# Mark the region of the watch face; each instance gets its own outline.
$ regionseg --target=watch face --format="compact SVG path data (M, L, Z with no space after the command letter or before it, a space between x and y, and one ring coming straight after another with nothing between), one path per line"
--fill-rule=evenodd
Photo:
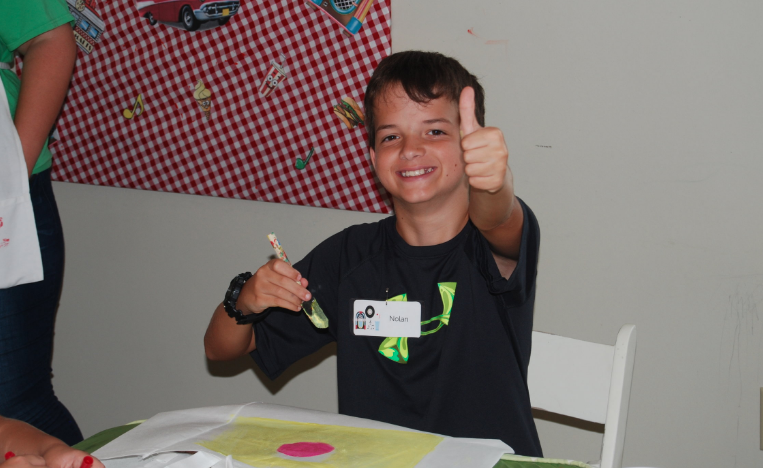
M235 300L237 297L241 287L242 283L239 276L238 276L232 280L227 290L225 298L228 300L232 298Z
M240 293L241 289L245 283L252 275L249 271L238 275L232 280L229 286L225 296L225 303L235 309L236 302Z

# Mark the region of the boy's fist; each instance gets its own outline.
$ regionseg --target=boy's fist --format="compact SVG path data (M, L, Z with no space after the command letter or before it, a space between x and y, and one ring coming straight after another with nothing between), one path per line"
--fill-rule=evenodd
M242 289L237 304L242 312L246 313L250 312L259 313L270 307L280 307L296 311L301 310L303 301L309 301L312 297L307 289L308 281L294 268L282 260L276 258L271 260L257 270L251 279L247 281Z
M508 152L501 129L491 127L480 127L475 114L475 106L474 89L466 86L461 92L459 104L461 143L465 165L465 171L471 187L491 193L495 193L502 189L507 182L508 165Z

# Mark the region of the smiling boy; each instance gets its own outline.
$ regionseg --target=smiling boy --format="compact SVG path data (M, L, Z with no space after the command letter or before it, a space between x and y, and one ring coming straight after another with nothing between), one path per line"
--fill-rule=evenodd
M230 288L239 293L236 302L218 306L205 336L205 350L211 360L228 360L249 353L268 377L275 378L294 362L336 340L339 412L421 430L460 437L499 438L523 455L542 456L530 406L527 382L540 229L531 210L515 196L504 136L498 128L484 128L484 94L476 78L454 60L440 54L410 51L395 54L382 60L367 87L365 101L371 161L378 178L393 200L395 215L376 223L353 226L327 239L293 267L282 261L270 260L251 277L239 275ZM403 337L383 333L385 315L368 309L357 311L359 301L372 301L390 317L408 317L409 321L395 320L415 328L416 334ZM318 331L300 311L303 302L315 298L329 318L329 328ZM420 302L420 316L411 314L399 302Z

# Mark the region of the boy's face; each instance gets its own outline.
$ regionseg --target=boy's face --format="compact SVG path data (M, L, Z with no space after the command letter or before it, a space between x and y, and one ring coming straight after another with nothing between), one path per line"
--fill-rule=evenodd
M460 124L458 103L442 97L421 105L409 99L400 85L394 85L375 102L375 149L371 150L372 163L379 178L396 203L419 204L428 202L443 203L454 197L468 197L468 180L464 172L463 154L460 143Z

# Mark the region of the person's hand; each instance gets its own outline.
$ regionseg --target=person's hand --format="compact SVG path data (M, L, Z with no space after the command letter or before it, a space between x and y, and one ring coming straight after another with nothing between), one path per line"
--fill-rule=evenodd
M465 165L465 172L472 188L485 191L492 194L501 190L506 184L510 184L512 179L508 164L508 150L505 143L503 134L500 129L492 127L480 127L475 114L475 106L474 89L466 86L461 92L459 104L461 139L461 144Z
M310 292L306 289L308 282L297 270L282 260L278 259L273 259L258 269L254 276L247 281L243 287L236 305L244 313L260 313L270 307L280 307L291 310L297 311L301 310L303 300L308 302L311 298Z
M41 457L33 455L20 455L18 456L14 456L3 462L2 458L0 458L0 466L3 468L42 468L46 467L46 461Z
M43 454L45 465L49 468L87 468L88 463L84 461L87 456L92 460L91 468L104 468L103 462L83 451L74 449L64 444L56 444L46 450Z

